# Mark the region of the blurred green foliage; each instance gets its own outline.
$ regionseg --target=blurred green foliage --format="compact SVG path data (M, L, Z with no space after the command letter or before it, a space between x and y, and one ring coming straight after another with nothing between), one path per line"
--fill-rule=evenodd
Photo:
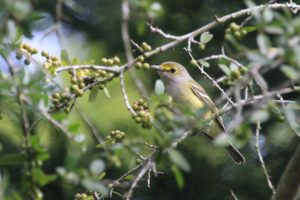
M0 90L0 199L8 200L37 199L92 199L94 191L105 196L108 194L108 184L141 163L141 156L147 157L155 149L144 144L153 144L163 149L169 147L173 140L182 134L182 121L187 120L173 115L169 108L171 104L156 73L151 71L136 70L137 75L143 82L149 95L146 99L155 126L150 129L144 129L132 119L132 115L125 106L118 77L107 83L104 90L89 91L79 98L70 113L59 111L51 114L54 120L64 126L72 137L70 138L40 113L40 109L49 109L51 102L51 94L61 91L62 87L71 87L70 74L64 73L55 78L43 67L39 55L29 54L22 55L20 60L15 58L21 44L24 40L39 51L53 52L51 48L61 49L54 55L60 58L63 65L80 64L101 64L101 58L119 56L121 64L126 63L121 32L121 1L93 0L80 1L72 0L45 1L31 0L0 0ZM268 199L271 194L256 153L254 136L256 120L262 122L261 141L261 150L273 182L276 185L299 140L299 92L283 96L294 101L284 106L268 99L252 112L251 106L246 106L243 115L245 119L233 132L233 142L241 149L247 160L244 166L235 166L222 147L214 145L203 137L198 135L188 138L167 153L155 153L156 170L164 172L156 177L151 174L151 188L147 188L147 175L134 191L134 199L233 199L229 190L233 190L239 199ZM265 78L271 89L291 84L299 85L300 63L300 17L292 14L289 10L275 11L266 9L256 14L246 27L232 31L230 23L221 24L207 33L196 39L205 46L192 45L193 53L199 58L220 53L222 44L228 54L250 69L256 63L272 68L274 62L280 62L280 67L276 66ZM159 0L130 0L131 14L129 24L131 38L138 44L146 42L155 48L169 41L161 36L151 32L147 24L152 24L171 34L180 35L187 33L214 20L214 16L222 16L246 7L242 1L223 0L199 1ZM146 60L152 64L158 64L163 61L173 60L184 64L197 80L205 87L212 98L216 100L219 91L190 64L190 57L183 49L186 44L180 44L172 49ZM237 83L246 71L239 70L235 64L224 59L202 64L206 66L205 70L213 77L226 76L222 85L226 90ZM131 104L140 99L141 95L135 85L134 79L126 71L125 80L127 93ZM55 28L60 27L64 38L65 47L57 39L55 44L48 42L45 49L35 45L42 34L45 38L55 36ZM26 152L26 138L23 128L22 110L27 113L30 126L30 153ZM118 196L127 191L130 182L137 175L133 173L125 177L124 184L117 187L112 199L122 199ZM19 91L32 104L21 106L17 99ZM251 94L257 94L259 87L252 82L249 86ZM233 114L229 112L224 115L225 122L229 124ZM58 14L56 9L59 2L62 6L62 14ZM13 62L14 73L7 65ZM165 130L165 133L159 133L155 127ZM139 53L134 47L134 55L138 57ZM234 23L239 24L244 20L238 19ZM121 132L122 139L115 135ZM255 1L256 5L266 1ZM187 118L191 117L187 110ZM247 33L242 38L243 31Z

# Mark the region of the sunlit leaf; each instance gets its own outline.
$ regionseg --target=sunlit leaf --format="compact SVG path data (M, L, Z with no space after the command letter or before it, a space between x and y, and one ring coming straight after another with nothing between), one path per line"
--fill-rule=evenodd
M78 131L80 127L80 123L74 122L76 123L74 123L70 125L69 126L68 128L70 132L77 132Z
M201 60L199 61L201 65L207 68L210 67L210 64L207 62L203 60Z
M67 50L63 49L61 52L60 57L61 57L61 61L63 65L68 65L70 62L70 60Z
M189 172L191 169L190 165L183 155L178 151L175 149L170 149L168 152L170 160L178 167L184 171Z
M300 80L299 79L299 72L297 70L290 66L284 65L282 66L280 67L282 68L280 68L283 73L289 78L294 81Z
M200 43L205 44L209 42L213 37L213 35L208 32L205 32L201 34L200 39Z
M157 81L156 79L155 86L155 92L158 96L159 95L161 94L165 92L163 91L165 90L163 82L159 79Z
M219 68L228 76L230 75L230 71L227 65L222 64L218 64Z
M34 168L32 171L33 178L40 186L44 186L50 182L54 181L57 177L57 175L48 175L43 172L40 168Z
M269 39L265 34L261 33L259 35L258 33L257 39L257 43L261 52L264 54L267 54L268 50L271 46L271 43Z
M267 111L261 110L257 110L259 111L255 111L250 118L250 122L256 123L259 122L264 122L268 120L269 118L269 113Z

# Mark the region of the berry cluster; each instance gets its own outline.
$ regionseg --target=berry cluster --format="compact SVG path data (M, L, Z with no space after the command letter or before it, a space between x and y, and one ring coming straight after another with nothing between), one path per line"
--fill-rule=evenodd
M75 196L74 200L94 200L94 197L92 196L88 196L87 194L83 193L82 194L78 193L75 195Z
M52 94L52 104L50 108L51 111L55 111L63 109L64 109L65 114L70 112L70 108L71 94L68 88L65 88L65 90L61 92L57 92Z
M54 75L55 75L55 71L60 65L61 67L61 60L56 56L50 56L48 52L44 51L41 52L42 57L46 58L46 60L43 65L46 70L47 70Z
M146 42L142 42L141 47L144 52L148 52L152 50L152 47L148 44Z
M244 66L240 66L239 68L233 69L230 70L230 74L229 72L227 75L228 78L227 78L222 81L223 84L228 85L232 85L236 83L234 82L240 79L240 78L248 72L248 68Z
M125 133L123 131L117 130L113 130L115 131L111 131L110 135L105 139L110 140L112 140L110 141L114 143L118 143L122 142L125 137Z
M35 48L34 48L27 44L23 43L22 43L16 53L16 58L20 60L20 58L21 60L24 54L26 57L25 61L24 59L24 64L27 65L31 64L30 63L30 59L29 58L33 55L37 54L38 52L39 51Z
M136 123L141 124L142 128L150 129L151 127L151 123L152 117L149 109L149 105L142 99L140 99L134 103L132 107L135 112L136 112L134 116L133 114L133 118Z
M120 64L120 60L118 56L116 56L112 58L103 58L101 59L102 63L106 66L111 66L118 65Z
M149 70L150 68L150 64L145 62L144 63L145 59L144 56L141 55L137 57L137 60L135 64L135 68L138 69Z
M240 26L233 22L232 22L229 27L225 30L225 39L227 40L231 40L233 38L237 39L241 39L245 36L247 35L247 31L246 30L241 28Z

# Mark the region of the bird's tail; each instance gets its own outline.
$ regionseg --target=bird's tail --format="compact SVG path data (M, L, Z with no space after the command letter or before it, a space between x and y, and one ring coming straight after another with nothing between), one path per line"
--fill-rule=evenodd
M232 158L235 162L236 164L241 165L239 164L243 164L245 163L245 159L243 155L231 144L225 147L227 151L228 151Z

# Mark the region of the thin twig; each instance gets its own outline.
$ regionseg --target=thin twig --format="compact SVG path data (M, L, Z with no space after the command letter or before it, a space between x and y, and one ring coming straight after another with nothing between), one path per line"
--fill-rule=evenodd
M270 179L270 175L269 175L267 170L262 156L261 153L259 145L259 137L261 126L260 127L260 122L257 122L256 131L256 149L259 159L260 162L264 172L268 185L271 190L273 194L273 196L276 192L272 183Z
M129 102L129 100L126 92L124 80L124 75L123 71L120 75L120 83L123 96L125 104L127 108L131 113L133 115L135 115L135 112L131 106Z
M123 43L125 48L125 52L127 60L128 63L132 63L133 59L134 60L133 56L132 51L130 40L129 30L128 25L130 14L130 10L129 1L127 0L123 0L122 3L122 28L121 26L122 31L122 35ZM129 73L132 77L135 84L141 95L145 97L148 96L146 88L143 83L139 78L134 70L129 70Z

